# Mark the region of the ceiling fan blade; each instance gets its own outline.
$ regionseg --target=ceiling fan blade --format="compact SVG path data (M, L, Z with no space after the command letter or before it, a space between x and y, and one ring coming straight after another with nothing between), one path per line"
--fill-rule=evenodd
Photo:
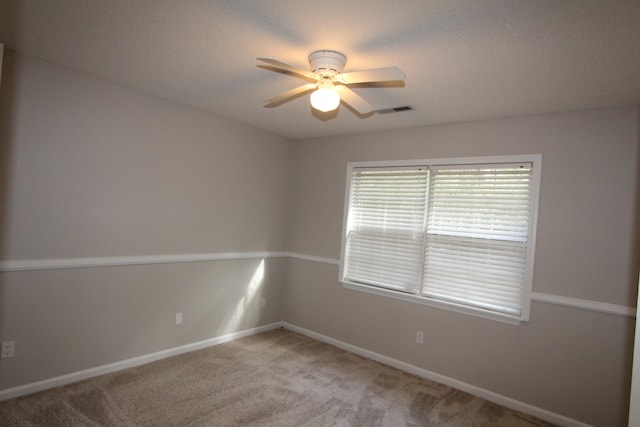
M273 58L267 57L262 58L255 58L258 60L272 65L276 67L307 78L317 80L318 76L311 72L283 62Z
M304 93L313 90L317 88L317 83L310 83L295 88L287 91L265 100L266 105L277 104L287 99Z
M344 73L338 75L337 80L344 84L367 83L372 82L404 80L406 77L403 71L396 67L388 67L383 68Z
M368 102L361 97L353 91L345 86L341 85L337 85L333 88L340 96L342 101L343 101L354 109L360 114L365 115L374 111L374 107Z

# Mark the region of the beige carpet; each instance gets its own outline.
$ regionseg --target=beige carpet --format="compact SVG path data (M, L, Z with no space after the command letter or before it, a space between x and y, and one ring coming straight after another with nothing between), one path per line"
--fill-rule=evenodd
M28 396L0 402L0 426L321 426L550 426L546 422L502 407L465 393L406 373L287 330L278 329L231 342Z

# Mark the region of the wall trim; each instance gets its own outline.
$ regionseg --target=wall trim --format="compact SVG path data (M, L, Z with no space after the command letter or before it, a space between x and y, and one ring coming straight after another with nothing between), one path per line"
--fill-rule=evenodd
M132 256L96 257L86 258L48 259L13 260L0 261L0 272L78 268L97 267L106 267L138 265L214 261L225 261L270 258L283 258L288 256L288 252L266 252L239 252L217 253L175 254L162 255Z
M323 257L314 256L295 252L288 252L288 256L296 259L300 259L319 262L321 263L339 266L341 261L338 259Z
M331 258L317 256L294 252L287 252L287 256L292 258L310 261L321 263L338 266L340 265L340 260Z
M0 401L22 396L102 375L145 364L166 358L224 343L241 338L274 329L283 327L283 321L273 323L219 336L214 338L201 341L165 350L108 364L40 381L6 389L0 390Z
M544 293L532 292L531 297L533 301L558 305L609 314L635 318L636 316L636 307L632 307L584 299L568 297Z
M283 321L283 327L287 329L351 352L431 381L437 382L468 393L508 408L532 415L549 422L568 427L588 427L589 425L580 421L519 401L497 393L469 384L459 380L436 373L396 359L350 344Z
M236 252L214 253L179 254L135 256L93 257L83 258L49 259L13 260L0 261L0 272L44 270L78 268L123 266L157 264L216 261L247 260L273 258L290 258L309 261L334 266L339 266L339 259L318 256L295 252L279 251L264 251L260 252ZM569 297L538 292L531 292L532 301L591 311L632 318L636 318L636 307L632 307L578 298Z
M557 305L561 306L593 311L607 314L635 318L636 316L636 307L626 306L589 300L585 299L568 297L538 292L531 292L531 301ZM326 264L339 266L340 262L338 259L320 257L292 252L287 252L288 256L292 258L318 262Z

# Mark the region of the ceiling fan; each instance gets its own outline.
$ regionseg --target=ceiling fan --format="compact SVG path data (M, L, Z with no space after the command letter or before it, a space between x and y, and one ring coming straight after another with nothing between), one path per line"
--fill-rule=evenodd
M403 81L407 77L398 67L390 67L343 73L343 69L346 62L346 56L339 52L331 50L316 50L309 55L310 71L299 68L270 57L257 58L258 60L271 65L278 69L291 73L295 76L311 82L287 91L266 100L264 106L274 106L291 98L313 91L310 98L312 107L323 112L335 110L339 105L341 100L359 113L363 115L373 112L375 108L367 101L350 89L347 85L393 81Z

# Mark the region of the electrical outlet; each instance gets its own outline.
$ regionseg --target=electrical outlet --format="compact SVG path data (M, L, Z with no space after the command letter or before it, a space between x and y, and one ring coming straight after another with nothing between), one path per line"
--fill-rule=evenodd
M3 358L14 357L15 353L15 342L13 341L6 341L8 342L3 342L2 341L0 358Z
M422 331L417 331L416 336L416 343L419 344L423 344L424 340L424 332Z
M181 312L177 312L175 318L175 322L177 326L183 322L183 313Z

